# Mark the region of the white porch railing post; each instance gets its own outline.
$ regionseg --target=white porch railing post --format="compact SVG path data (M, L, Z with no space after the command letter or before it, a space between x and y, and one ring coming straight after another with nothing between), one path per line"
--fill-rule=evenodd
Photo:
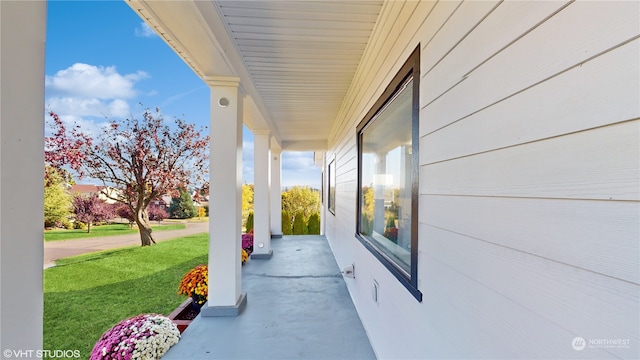
M209 291L209 299L201 311L202 316L234 316L239 314L246 304L246 294L241 292L241 200L242 168L242 126L243 122L242 103L243 97L238 78L228 77L204 77L211 90L210 131L210 206L209 239L209 277L208 281Z
M270 182L270 134L268 130L266 131L254 131L254 230L254 241L253 252L251 256L252 259L269 259L272 255L272 251L270 245Z
M282 202L281 179L281 149L272 145L271 154L271 231L272 237L282 237Z

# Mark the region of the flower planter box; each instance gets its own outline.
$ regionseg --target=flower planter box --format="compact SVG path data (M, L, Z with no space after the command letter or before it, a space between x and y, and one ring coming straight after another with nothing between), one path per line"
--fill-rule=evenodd
M181 334L189 326L193 319L197 316L199 312L194 309L192 305L192 299L193 298L189 297L181 304L170 314L168 316L177 326Z

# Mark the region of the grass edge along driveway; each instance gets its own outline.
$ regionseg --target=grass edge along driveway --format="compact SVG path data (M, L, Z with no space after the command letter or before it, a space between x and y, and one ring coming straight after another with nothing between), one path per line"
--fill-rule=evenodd
M129 224L109 224L107 225L92 226L91 232L89 233L84 229L62 230L48 230L44 232L44 239L46 242L53 241L58 241L75 240L98 237L115 236L139 233L137 227L130 228ZM186 227L185 223L174 223L176 224L161 225L153 224L151 228L155 231L176 230L187 228Z
M167 315L177 307L185 298L177 295L177 290L181 277L190 269L199 264L206 264L208 249L208 234L199 234L162 242L148 247L135 246L113 250L109 250L58 260L58 266L44 270L44 348L49 349L80 350L81 358L88 358L95 343L104 332L123 319L143 313L155 313Z

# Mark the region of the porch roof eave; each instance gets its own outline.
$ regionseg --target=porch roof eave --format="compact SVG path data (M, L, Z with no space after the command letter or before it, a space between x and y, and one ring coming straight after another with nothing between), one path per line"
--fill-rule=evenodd
M210 1L182 1L176 2L166 1L124 0L189 67L206 83L209 78L222 77L236 77L240 79L242 92L246 97L244 122L250 130L268 130L279 144L281 139L263 104L251 78L234 48L233 39L229 37L214 2Z
M285 151L326 151L333 126L343 107L354 77L378 19L383 4L383 0L349 1L327 4L311 2L219 1L197 1L163 2L144 0L124 0L205 82L208 77L239 77L245 101L244 123L251 131L269 131L279 148Z

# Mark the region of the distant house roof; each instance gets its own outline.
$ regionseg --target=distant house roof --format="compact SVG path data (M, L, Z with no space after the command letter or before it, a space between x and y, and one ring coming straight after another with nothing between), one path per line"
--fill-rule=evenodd
M170 205L172 201L172 197L170 195L164 194L166 195L162 195L161 198L168 207Z
M88 195L96 193L96 194L100 193L104 186L91 185L87 184L74 184L68 189L69 193L74 194L80 193L81 194L88 194Z
M89 196L95 194L101 199L110 204L116 203L116 201L106 196L109 195L112 197L116 196L118 190L113 188L102 186L87 184L75 184L68 187L68 192L72 195L78 195Z

